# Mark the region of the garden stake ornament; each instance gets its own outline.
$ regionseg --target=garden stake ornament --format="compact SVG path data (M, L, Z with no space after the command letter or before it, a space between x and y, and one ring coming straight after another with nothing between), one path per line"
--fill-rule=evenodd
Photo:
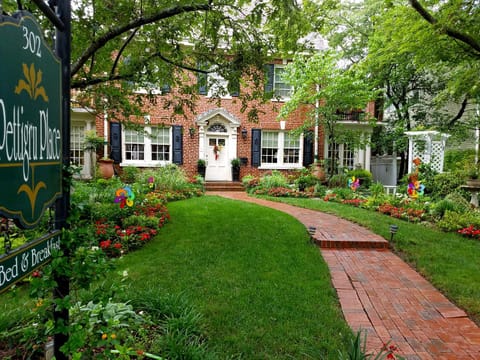
M419 167L421 163L421 161L419 158L415 158L412 162L416 165L415 172L409 176L408 181L409 179L409 183L407 191L408 194L410 198L416 199L420 196L424 195L425 186L418 180Z
M114 202L120 204L120 208L124 209L125 205L126 205L130 207L133 206L135 195L129 186L125 186L124 188L121 188L117 190L115 195L116 195Z
M359 183L359 179L354 176L353 177L348 179L348 186L351 190L356 191L360 184Z

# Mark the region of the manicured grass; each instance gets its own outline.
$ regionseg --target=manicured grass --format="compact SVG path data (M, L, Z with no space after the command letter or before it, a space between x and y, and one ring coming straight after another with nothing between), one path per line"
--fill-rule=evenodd
M392 242L393 249L430 281L433 285L469 314L473 320L480 324L480 241L466 238L454 233L447 233L437 230L426 224L413 224L371 211L346 205L314 199L268 198L271 200L283 202L298 206L330 213L355 222L368 228L387 239L390 239L389 226L393 224L398 225L399 229Z
M338 359L338 350L343 350L352 333L344 321L331 285L328 270L317 247L313 246L303 225L284 213L250 204L214 197L207 196L168 204L172 220L160 233L157 239L144 248L121 259L118 263L120 270L128 269L130 283L127 293L141 294L153 288L172 293L181 293L203 314L208 343L221 358L234 357L249 359Z

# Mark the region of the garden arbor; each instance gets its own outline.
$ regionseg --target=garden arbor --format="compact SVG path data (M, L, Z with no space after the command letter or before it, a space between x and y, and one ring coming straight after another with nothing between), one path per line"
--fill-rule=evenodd
M408 173L413 172L413 160L417 158L421 160L422 163L429 164L432 168L434 170L438 172L443 172L444 156L446 141L450 135L431 130L429 131L409 131L405 132L409 140L408 147L409 145Z

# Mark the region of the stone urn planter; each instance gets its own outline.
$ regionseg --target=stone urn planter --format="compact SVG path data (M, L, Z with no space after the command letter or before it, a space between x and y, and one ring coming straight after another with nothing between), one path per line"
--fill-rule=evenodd
M480 179L468 179L467 178L466 185L473 188L477 188L480 189Z

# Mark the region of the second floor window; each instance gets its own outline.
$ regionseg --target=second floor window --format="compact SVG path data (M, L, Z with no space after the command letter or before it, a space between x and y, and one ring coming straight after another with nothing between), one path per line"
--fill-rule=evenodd
M267 77L265 87L265 91L271 93L274 98L282 100L290 98L293 90L293 88L290 84L285 81L284 76L285 69L284 66L275 64L269 64L265 66L265 68Z

